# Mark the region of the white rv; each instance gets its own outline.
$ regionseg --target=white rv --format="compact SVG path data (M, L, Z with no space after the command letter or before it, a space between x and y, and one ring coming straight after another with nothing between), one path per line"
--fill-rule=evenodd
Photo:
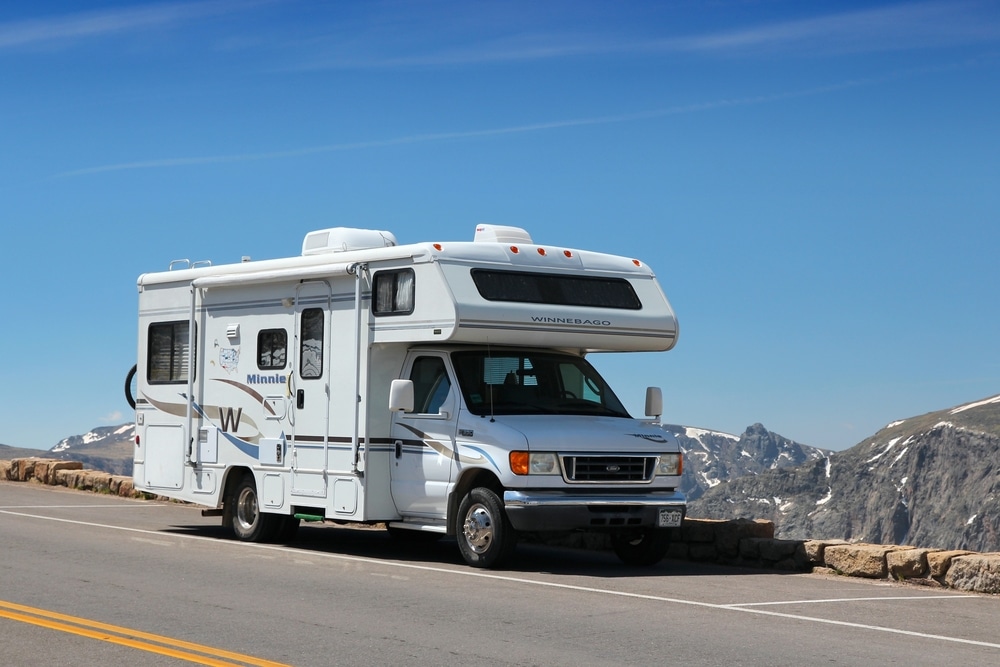
M683 462L677 441L657 426L662 400L656 387L646 391L647 420L634 420L586 357L591 352L665 351L675 346L676 318L651 269L639 260L536 243L520 228L479 225L473 242L431 242L400 246L389 232L337 228L308 233L300 256L219 266L182 260L166 271L139 276L138 360L125 386L135 414L134 478L136 489L209 507L243 541L290 540L301 520L382 523L399 539L453 535L465 560L474 567L494 567L511 555L519 533L535 531L605 531L625 563L654 564L667 552L670 530L682 523L686 500L679 490Z

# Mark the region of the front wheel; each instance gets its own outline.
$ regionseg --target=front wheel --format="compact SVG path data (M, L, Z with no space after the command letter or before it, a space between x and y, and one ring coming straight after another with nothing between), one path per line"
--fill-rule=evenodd
M234 488L228 500L229 508L227 514L230 518L230 527L234 535L242 541L251 542L266 542L272 540L280 528L279 523L282 517L275 514L260 512L259 499L253 474L246 474Z
M482 568L497 567L510 558L516 546L517 536L507 517L500 499L492 489L477 486L462 498L456 517L455 531L461 555L470 566Z
M612 534L611 539L612 548L621 561L627 565L636 566L651 566L661 561L665 556L670 544L670 531L648 528L643 530Z

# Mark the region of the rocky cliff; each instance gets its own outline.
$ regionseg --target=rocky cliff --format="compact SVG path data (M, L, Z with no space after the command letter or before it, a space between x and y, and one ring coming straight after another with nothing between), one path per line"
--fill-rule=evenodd
M691 504L690 515L717 518L750 517L774 521L779 538L845 539L872 543L911 544L932 547L990 552L1000 550L1000 396L890 424L855 447L795 467L771 470L717 485Z

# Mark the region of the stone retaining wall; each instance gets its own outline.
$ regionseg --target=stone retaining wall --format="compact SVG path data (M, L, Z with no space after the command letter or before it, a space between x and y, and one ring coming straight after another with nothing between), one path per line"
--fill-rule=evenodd
M775 539L773 522L747 519L731 520L685 519L682 527L676 530L667 558L794 572L824 571L848 576L905 581L960 590L1000 595L1000 553L976 553L968 551L919 548L907 546L852 543L842 540L795 540ZM83 468L80 462L35 458L0 461L0 480L31 482L128 497L153 499L157 496L135 491L131 478ZM598 534L575 535L545 536L545 541L561 545L597 549L611 548L606 537Z

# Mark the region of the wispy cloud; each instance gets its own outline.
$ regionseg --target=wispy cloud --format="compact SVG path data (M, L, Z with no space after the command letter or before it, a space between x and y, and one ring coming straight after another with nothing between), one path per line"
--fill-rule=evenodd
M787 20L772 21L702 33L647 36L680 23L660 16L661 29L654 25L629 25L628 7L608 17L608 24L577 30L564 25L566 16L536 20L497 22L486 16L481 21L465 20L461 32L435 15L413 14L405 25L362 22L350 25L350 29L309 43L316 53L304 57L290 69L301 70L445 67L611 55L696 54L719 56L780 53L825 55L919 49L972 44L1000 40L1000 19L995 4L977 0L931 1L896 4ZM642 20L632 15L633 23Z
M959 45L1000 39L1000 21L993 5L979 2L944 2L932 1L900 4L755 26L663 41L660 47L669 50L704 52L730 52L794 50L816 53L884 51Z
M788 99L824 94L855 87L877 83L893 77L858 79L796 91L765 95L717 100L694 104L669 107L623 114L560 120L487 129L420 134L381 140L321 145L296 149L267 152L157 159L102 165L57 173L53 178L64 178L134 170L170 168L225 163L234 163L293 158L326 153L389 147L403 145L471 139L547 131L577 127L625 123L724 108L762 104Z
M119 411L114 411L101 418L101 421L105 423L116 423L120 422L123 418L123 413Z
M273 0L210 0L201 2L169 3L82 12L28 20L0 23L0 49L37 45L50 46L54 44L73 42L81 39L171 26L211 16L226 14L244 10Z

